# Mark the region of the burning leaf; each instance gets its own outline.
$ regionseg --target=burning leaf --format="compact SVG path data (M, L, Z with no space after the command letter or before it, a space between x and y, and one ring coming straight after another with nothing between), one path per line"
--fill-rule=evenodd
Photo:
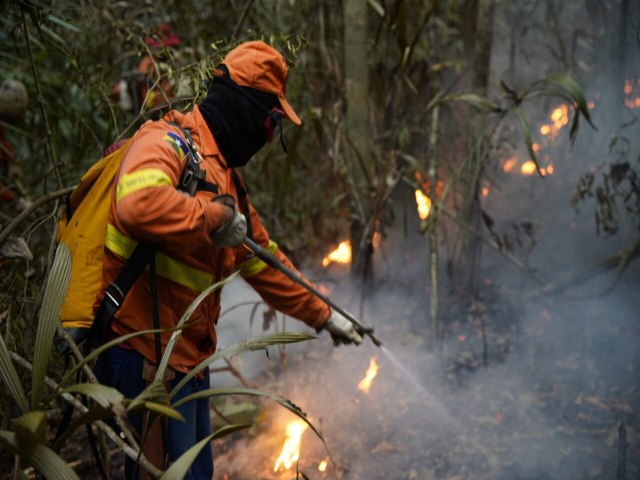
M373 380L377 374L379 368L377 362L377 358L375 356L371 358L369 366L364 378L360 381L358 385L358 389L364 393L369 393Z

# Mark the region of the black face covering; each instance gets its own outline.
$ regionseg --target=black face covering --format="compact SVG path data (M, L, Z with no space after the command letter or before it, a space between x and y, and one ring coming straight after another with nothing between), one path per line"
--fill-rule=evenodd
M276 96L251 88L228 85L231 79L225 78L214 80L204 101L199 104L199 108L229 167L233 168L245 165L266 143L265 122L269 112L274 106L278 106L279 102Z

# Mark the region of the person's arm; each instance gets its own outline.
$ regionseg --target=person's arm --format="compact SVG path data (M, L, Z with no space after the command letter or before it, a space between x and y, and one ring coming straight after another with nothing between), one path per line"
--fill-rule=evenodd
M227 224L233 216L233 210L218 202L211 202L209 198L191 197L176 188L185 162L176 151L164 132L157 130L141 131L125 156L117 181L116 200L116 212L123 227L135 238L140 240L161 241L166 244L188 245L194 234L209 233ZM207 234L200 238L208 238Z
M318 331L325 329L330 333L335 343L353 343L358 344L362 343L362 338L355 330L351 322L338 312L333 310L320 299L277 269L266 264L256 256L252 257L246 250L239 255L238 262L243 278L256 290L266 303L276 309L305 323ZM251 224L253 235L253 240L272 254L288 269L303 277L286 256L269 237L261 222L255 208L249 206ZM306 283L312 283L305 279Z

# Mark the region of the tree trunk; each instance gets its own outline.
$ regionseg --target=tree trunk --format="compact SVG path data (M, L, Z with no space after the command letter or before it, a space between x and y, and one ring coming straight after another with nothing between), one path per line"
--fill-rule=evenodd
M471 131L467 156L467 170L464 176L464 184L467 189L463 217L464 222L477 231L481 231L481 209L479 195L481 177L486 158L483 149L478 147L480 138L483 134L482 128L483 122L479 116L485 114L475 114L471 121ZM490 70L490 64L492 44L494 0L478 0L476 10L476 31L473 54L472 87L475 92L481 95L487 95ZM472 295L476 295L479 284L480 263L482 243L478 238L465 233L456 282L457 288Z
M362 238L367 218L361 218L363 213L367 216L371 210L368 199L367 179L371 155L368 96L369 88L369 76L367 58L367 2L360 0L345 0L344 5L344 61L346 100L346 116L345 127L347 143L346 153L350 173L355 188L353 193L360 198L353 198L351 229L352 259L352 272L356 277L370 273L370 246L366 240L363 245Z

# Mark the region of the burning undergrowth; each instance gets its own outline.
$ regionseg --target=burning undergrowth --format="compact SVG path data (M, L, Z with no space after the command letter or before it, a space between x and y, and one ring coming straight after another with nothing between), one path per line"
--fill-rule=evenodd
M628 472L639 472L637 406L640 401L635 379L639 362L635 349L640 332L629 305L621 301L629 291L605 301L522 301L510 311L521 322L521 329L495 330L494 325L510 321L491 317L502 312L488 305L484 311L490 354L483 360L483 342L474 318L480 307L447 331L440 353L429 347L410 320L421 311L421 301L395 292L377 296L369 306L376 331L398 366L384 352L367 343L359 348L334 348L326 338L311 343L303 353L290 358L285 372L275 376L268 370L259 380L261 387L290 398L299 404L326 439L329 452L304 424L286 436L296 418L270 408L260 417L252 433L217 445L216 479L295 479L296 468L309 478L382 479L517 479L611 478L617 468L620 427L625 428ZM288 469L279 457L292 438L299 438L296 463L294 455ZM500 297L496 286L496 302L514 293L504 286ZM603 320L598 323L586 320L592 314ZM501 348L500 341L510 344L508 349Z
M342 263L351 261L347 242L340 245L323 263L333 277L319 286L339 304L363 316L364 321L374 325L385 349L379 349L367 341L360 348L334 348L325 335L289 356L285 368L273 360L255 380L263 389L281 394L299 404L324 437L329 451L311 431L276 409L265 409L249 434L239 434L216 445L216 480L260 479L275 480L296 478L325 479L471 479L524 480L634 478L640 473L640 437L638 371L640 367L637 283L640 278L635 264L625 271L612 290L613 275L590 276L586 287L575 277L563 285L567 271L578 269L625 244L630 235L620 239L595 235L594 217L571 207L569 199L581 175L609 155L601 138L570 150L561 136L573 113L555 104L541 123L535 148L545 179L537 178L523 152L512 152L484 181L481 207L493 223L487 225L488 235L504 252L484 248L480 297L471 302L443 294L441 342L430 341L426 246L425 238L417 232L389 232L381 247L376 246L374 281L360 304L360 294L351 287ZM432 206L428 189L415 191L417 216L427 218ZM520 256L526 269L505 262L504 251Z

